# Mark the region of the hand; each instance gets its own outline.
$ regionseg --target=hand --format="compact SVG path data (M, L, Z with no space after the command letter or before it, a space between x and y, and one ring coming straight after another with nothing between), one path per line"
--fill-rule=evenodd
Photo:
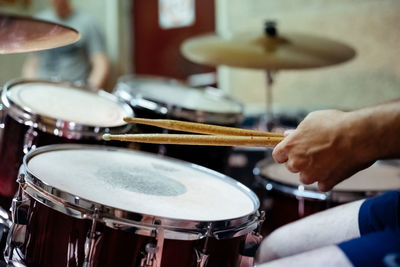
M310 184L318 181L318 189L324 192L330 190L333 186L352 175L358 171L371 165L374 161L368 156L371 154L367 145L363 142L367 137L368 132L362 120L354 113L335 110L325 110L310 113L299 125L297 129L286 137L282 142L275 147L272 155L276 162L281 163L286 163L287 168L292 172L296 173L300 173L300 181L305 184Z

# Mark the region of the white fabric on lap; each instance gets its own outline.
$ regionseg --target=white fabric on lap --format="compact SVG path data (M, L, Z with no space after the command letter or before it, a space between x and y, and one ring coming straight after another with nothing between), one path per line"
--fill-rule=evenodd
M353 265L351 263L342 251L336 246L333 245L331 246L324 247L292 256L280 259L262 264L258 264L254 267L272 267L293 266L302 267L300 266L309 267L349 267Z
M280 258L291 256L300 253L335 244L361 236L360 235L358 221L358 216L361 205L366 200L361 200L349 203L317 213L279 228L273 232L263 240L258 252L258 262L265 262Z

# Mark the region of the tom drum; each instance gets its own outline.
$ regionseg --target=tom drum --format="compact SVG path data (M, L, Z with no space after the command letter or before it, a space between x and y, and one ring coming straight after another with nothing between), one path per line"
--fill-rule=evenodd
M128 102L134 110L137 117L157 119L173 119L205 123L224 126L238 126L242 119L243 108L241 104L222 94L220 90L214 88L202 89L191 88L182 83L172 80L164 78L133 76L125 76L120 78L113 93ZM222 172L226 171L228 158L232 148L226 147L190 146L174 145L160 145L162 146L143 144L140 149L145 151L163 154L168 156L185 160ZM139 126L141 132L161 132L159 128L147 126Z
M274 163L272 159L264 159L258 163L254 171L256 182L255 190L260 199L261 205L261 210L264 210L268 219L264 223L262 230L262 235L267 235L275 229L285 224L325 209L341 204L371 196L390 190L396 190L400 189L400 166L397 162L379 161L370 167L357 173L348 179L336 185L332 191L325 193L319 192L316 184L308 185L304 185L300 184L298 174L292 173L286 169L285 165Z
M4 86L1 97L2 111L0 123L0 205L8 210L9 204L17 189L16 177L24 155L30 150L43 145L62 143L78 143L103 144L102 135L109 132L120 133L129 131L130 127L123 120L123 116L132 116L133 112L129 105L119 100L114 96L103 91L96 93L89 92L83 88L77 87L64 83L40 80L18 80L10 82ZM112 143L117 146L123 143Z

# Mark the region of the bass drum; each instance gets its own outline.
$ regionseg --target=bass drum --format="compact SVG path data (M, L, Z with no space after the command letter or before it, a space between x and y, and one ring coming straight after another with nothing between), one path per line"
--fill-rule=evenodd
M257 233L261 218L258 212L259 203L255 194L247 188L231 178L199 166L149 153L106 147L75 145L53 145L36 149L26 155L19 176L20 190L14 200L12 208L13 219L10 231L5 255L8 263L14 263L18 266L62 266L177 267L240 267L245 249L249 245L246 241L259 240Z
M266 159L259 162L254 170L256 181L254 189L260 200L261 204L261 210L264 210L268 219L264 223L262 230L263 236L267 235L277 228L283 225L317 212L342 204L368 197L377 195L389 190L400 190L400 163L397 161L379 161L370 167L364 170L359 172L335 186L332 191L325 193L318 191L317 184L307 185L300 184L298 174L294 174L287 170L285 165L281 164L277 164L271 159Z
M203 89L198 89L189 87L182 83L175 80L157 77L133 76L125 76L120 78L114 91L113 94L129 103L133 109L137 117L156 119L170 119L204 123L225 126L237 127L242 120L243 107L240 103L222 94L221 90L213 88ZM195 163L215 170L221 172L225 172L227 168L227 161L232 148L226 147L190 146L180 145L162 145L140 144L140 150L161 154ZM136 131L147 133L180 133L175 131L161 130L155 127L138 125Z

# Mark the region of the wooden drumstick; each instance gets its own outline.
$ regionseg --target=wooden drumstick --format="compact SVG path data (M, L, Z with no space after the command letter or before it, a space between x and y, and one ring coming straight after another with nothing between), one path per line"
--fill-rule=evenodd
M108 141L113 140L147 143L164 144L193 145L222 146L274 146L283 140L283 137L274 137L252 136L235 136L213 135L197 135L175 134L132 134L116 135L104 134L103 139Z
M199 133L204 134L224 135L241 136L258 136L277 137L281 137L284 135L277 133L268 132L253 130L243 129L223 126L219 126L207 124L188 122L180 121L176 120L156 119L149 119L141 118L127 117L123 120L129 123L133 123L149 125L167 129L176 130L187 132Z

